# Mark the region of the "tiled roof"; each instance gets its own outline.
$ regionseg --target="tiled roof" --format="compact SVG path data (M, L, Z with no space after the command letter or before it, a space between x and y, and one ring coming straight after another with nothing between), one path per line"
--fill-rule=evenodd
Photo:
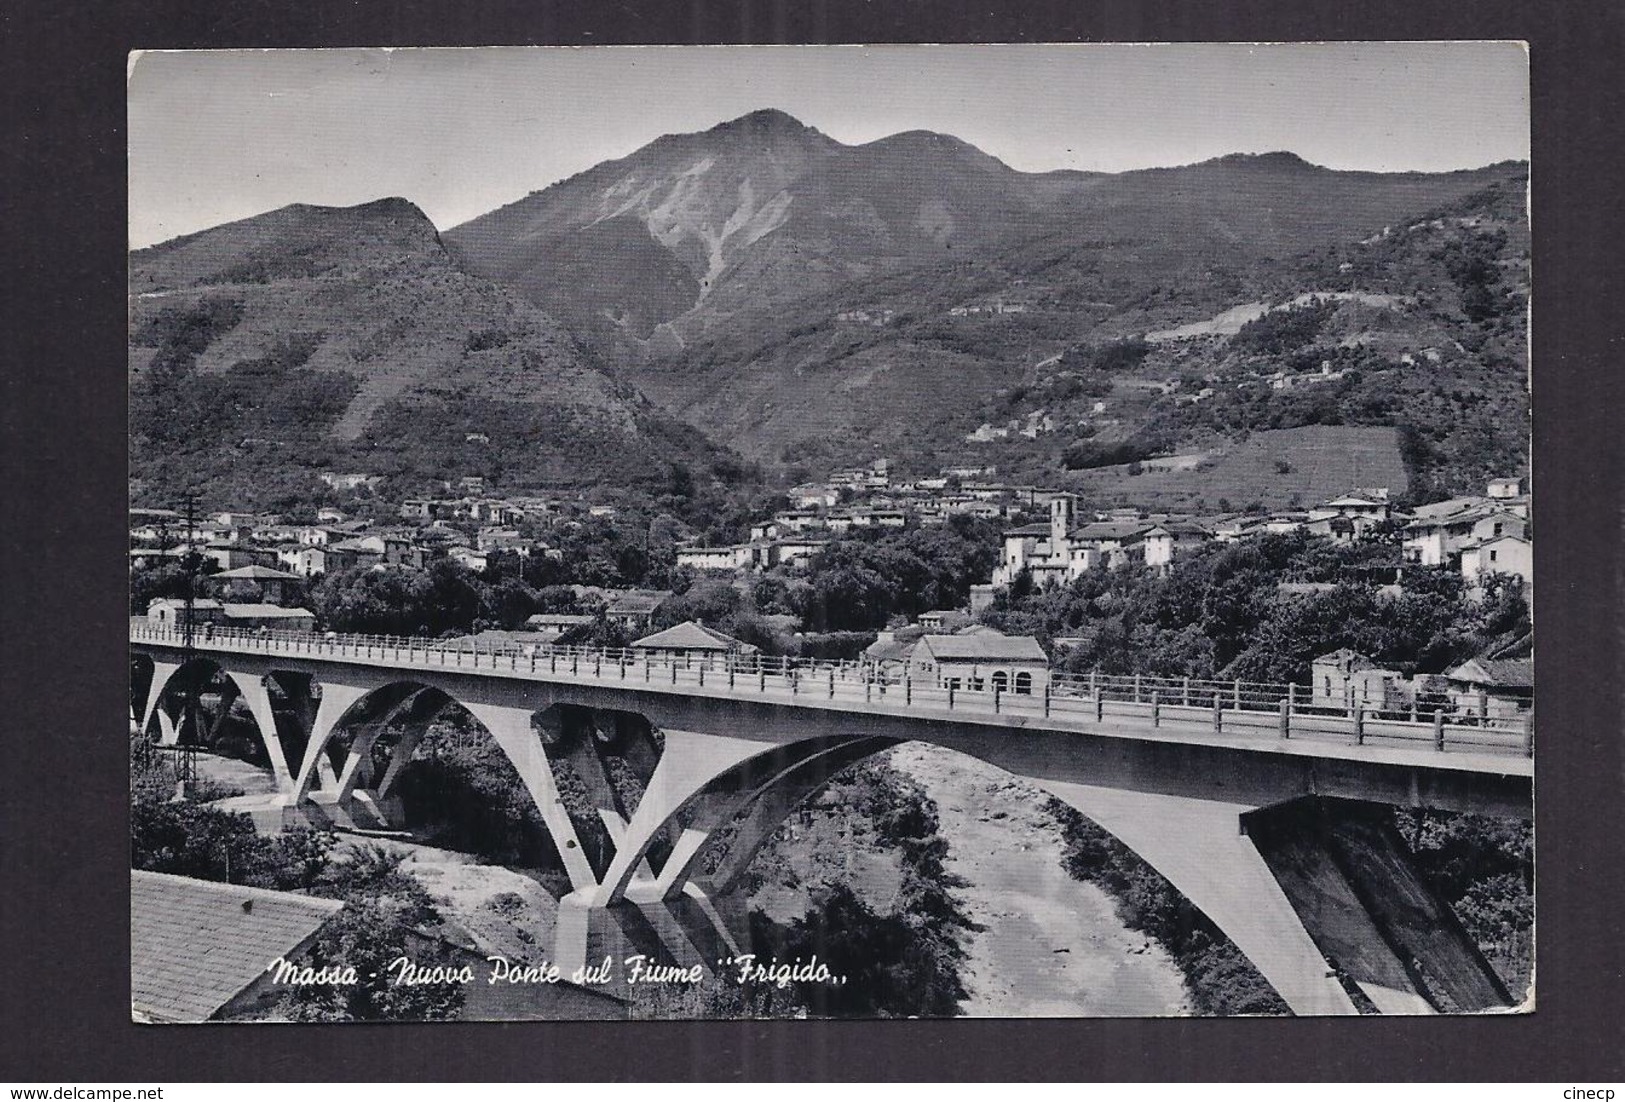
M225 614L228 618L314 618L314 614L307 609L286 607L262 603L228 603L223 606Z
M1022 636L1013 637L987 632L961 635L927 635L921 640L932 655L940 659L975 660L1048 660L1046 655L1035 638Z
M1313 658L1313 663L1318 665L1329 661L1336 663L1339 667L1352 671L1381 668L1372 659L1349 648L1341 648L1333 652Z
M1046 522L1036 522L1005 530L1004 537L1021 536L1044 536L1049 534L1051 530L1050 524Z
M1418 519L1433 519L1488 505L1490 500L1480 497L1462 497L1416 506L1410 511Z
M1496 514L1516 516L1502 505L1490 499L1476 498L1461 498L1417 507L1412 510L1412 519L1406 527L1417 529L1457 525L1476 521Z
M1126 539L1150 529L1154 525L1142 519L1132 521L1098 521L1085 525L1070 533L1073 538L1087 540L1097 539L1116 540Z
M606 594L607 607L609 611L622 613L635 612L651 612L672 595L665 590L655 592L613 592Z
M890 638L878 638L865 649L864 654L867 659L876 662L901 662L907 660L923 634L918 628L910 627L895 631Z
M1506 688L1533 688L1533 661L1527 658L1499 659L1476 657L1447 672L1445 676L1450 679Z
M205 1020L263 975L270 960L292 954L314 935L324 921L344 907L340 901L136 870L131 873L131 961L132 1007L138 1014L162 1022L197 1022Z
M631 644L633 648L725 651L751 649L748 644L706 626L696 621L690 620L635 641Z
M1169 520L1155 525L1150 531L1161 530L1175 536L1188 536L1205 538L1211 536L1211 532L1200 524L1187 520Z
M1514 543L1525 545L1532 545L1532 541L1515 534L1508 533L1462 544L1460 550L1465 551L1488 547L1495 544Z

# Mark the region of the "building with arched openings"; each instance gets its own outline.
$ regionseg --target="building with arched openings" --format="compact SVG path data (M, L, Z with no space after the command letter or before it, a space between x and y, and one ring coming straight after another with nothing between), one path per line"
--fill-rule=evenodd
M1020 695L1041 694L1049 683L1049 662L1044 650L1033 637L1009 637L987 629L956 635L924 635L910 653L910 675L915 681L958 690L1010 692Z

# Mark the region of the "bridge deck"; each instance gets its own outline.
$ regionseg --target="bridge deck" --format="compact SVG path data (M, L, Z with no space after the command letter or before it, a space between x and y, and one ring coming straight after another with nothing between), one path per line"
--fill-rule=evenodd
M685 660L570 648L483 653L451 649L434 641L375 637L199 632L191 643L196 653L371 668L409 675L412 671L746 701L780 707L897 716L921 720L1094 735L1426 768L1454 772L1533 777L1533 763L1525 731L1492 726L1330 713L1326 710L1271 706L1238 694L1241 706L1225 707L1226 699L1216 695L1210 705L1115 699L1071 685L1038 694L947 689L913 682L885 682L854 666L768 669L753 660ZM131 645L178 652L186 644L179 631L132 624Z

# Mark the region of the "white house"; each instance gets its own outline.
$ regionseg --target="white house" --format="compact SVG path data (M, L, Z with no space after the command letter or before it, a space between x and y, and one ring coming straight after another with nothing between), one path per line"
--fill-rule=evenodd
M236 628L265 628L280 631L309 632L314 630L315 618L311 611L301 608L293 608L263 603L228 603L223 606L223 621L226 626Z
M822 539L790 537L776 541L768 545L767 565L788 564L808 561L824 549L828 541Z
M1406 560L1422 565L1452 565L1468 546L1507 536L1524 537L1527 531L1527 521L1522 515L1504 507L1504 502L1491 503L1484 499L1472 498L1440 503L1447 510L1429 506L1420 508L1406 528L1402 549Z
M993 585L1008 585L1025 569L1037 584L1064 583L1098 567L1116 569L1136 563L1165 567L1179 550L1212 538L1207 529L1186 521L1155 522L1126 516L1072 527L1074 503L1072 497L1058 497L1051 501L1049 524L1030 524L1005 532L1001 560L992 577Z
M1408 707L1409 697L1405 689L1406 679L1397 671L1383 668L1366 656L1345 647L1312 660L1310 706L1351 709L1358 703L1369 709Z
M1212 533L1200 525L1189 521L1169 521L1155 525L1143 533L1144 559L1147 566L1159 569L1166 569L1177 554L1200 545L1213 538Z
M773 524L785 530L798 532L812 529L819 529L825 526L823 518L819 513L810 511L784 511L776 514L773 519Z
M174 629L181 629L187 621L186 601L174 598L155 598L148 604L147 619L153 624ZM224 607L219 600L199 598L192 602L191 623L196 624L217 623L224 619Z
M1107 520L1085 525L1070 534L1073 558L1085 564L1079 570L1090 569L1098 562L1110 569L1117 569L1135 562L1144 562L1146 551L1144 536L1156 526L1145 520Z
M908 656L909 676L915 681L958 690L1011 692L1021 695L1042 693L1049 684L1049 659L1035 638L1029 637L1011 637L990 630L960 635L923 635Z
M488 557L486 552L465 546L454 546L447 551L447 557L460 564L472 571L479 572L484 571L488 564Z
M1525 715L1533 707L1533 662L1530 658L1494 659L1480 656L1469 660L1445 673L1453 706L1458 712L1480 716L1492 722L1515 720Z
M1312 507L1308 513L1308 520L1312 522L1339 516L1353 518L1372 523L1388 520L1391 515L1391 506L1385 498L1371 497L1355 494L1347 494Z
M1475 588L1483 575L1503 574L1520 576L1528 585L1533 583L1533 565L1532 542L1517 535L1508 534L1463 546L1461 550L1461 574Z
M801 510L834 507L839 501L839 491L832 486L816 484L803 484L791 488L788 492L789 499L794 507Z
M677 552L677 567L701 570L736 570L745 567L751 562L753 550L750 544L716 547L698 547L682 549Z

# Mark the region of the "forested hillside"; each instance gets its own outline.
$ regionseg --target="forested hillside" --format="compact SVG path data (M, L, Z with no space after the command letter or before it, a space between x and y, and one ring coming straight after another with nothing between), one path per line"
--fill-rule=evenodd
M291 207L146 249L131 256L131 470L137 503L174 503L188 487L203 487L221 506L283 508L320 497L316 472L337 468L399 478L408 494L433 480L479 475L510 488L544 485L666 486L674 462L708 474L714 464L737 475L724 451L601 370L562 327L509 290L458 270L426 217L405 200L389 200L354 208Z

